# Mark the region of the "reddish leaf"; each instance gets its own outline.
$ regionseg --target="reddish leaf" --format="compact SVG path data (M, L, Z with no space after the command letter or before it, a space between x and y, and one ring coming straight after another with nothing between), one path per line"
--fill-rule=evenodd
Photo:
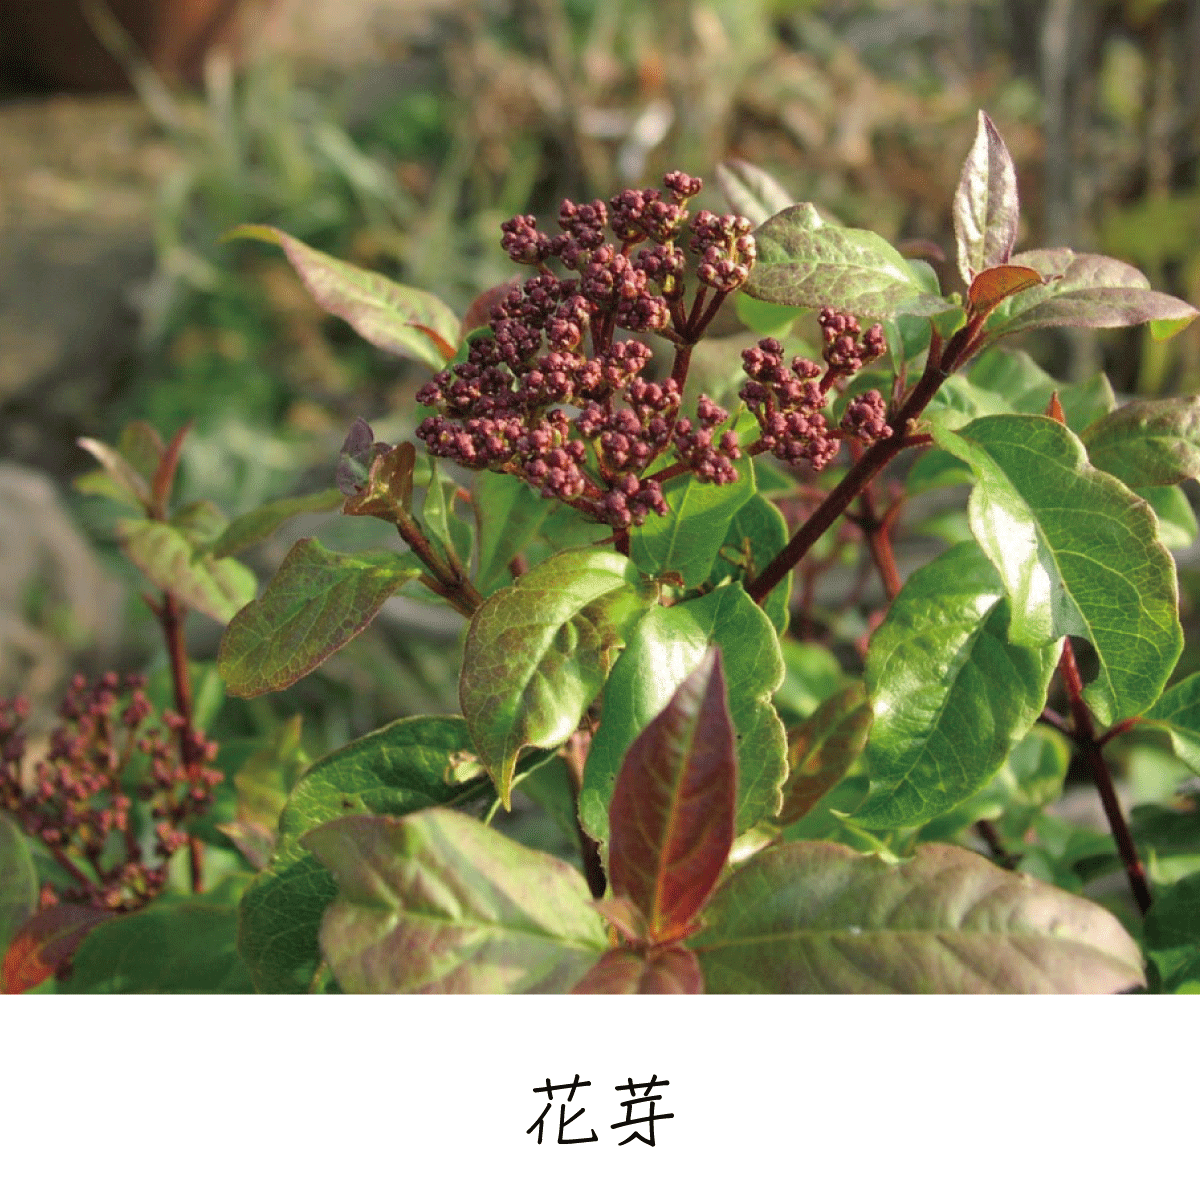
M0 991L4 994L19 994L37 986L67 964L88 933L98 925L112 918L114 913L83 905L60 903L35 913L16 933L0 966Z
M698 960L692 951L684 945L651 948L644 952L621 948L609 950L572 990L572 994L703 994L704 983Z
M521 283L521 276L514 276L509 279L488 289L476 296L469 306L461 321L461 337L464 338L475 330L487 325L491 319L496 308L514 288L519 287Z
M732 846L737 789L734 733L727 706L719 648L713 647L680 685L665 708L633 742L620 768L610 812L609 870L614 894L630 898L646 917L650 941L662 943L688 935L694 919L715 886Z
M160 512L165 511L176 473L183 444L191 427L190 420L180 428L165 448L156 468L152 482L152 490L154 501Z
M775 822L782 826L798 821L809 812L826 792L845 776L866 744L873 717L873 713L862 683L856 683L825 700L809 718L789 733L789 776L785 786L783 804Z
M988 313L1002 300L1043 282L1043 276L1031 267L1014 264L1003 264L985 270L976 275L969 288L968 299L971 310L976 316Z
M399 516L410 512L413 487L413 474L415 463L415 447L410 443L401 443L376 454L370 466L368 479L364 486L344 501L343 512L348 515L375 516L395 524Z
M1007 262L1014 246L1018 226L1019 206L1015 169L1009 152L1000 134L986 113L980 111L976 138L964 164L953 204L953 221L956 235L958 267L963 278L967 283L984 270Z

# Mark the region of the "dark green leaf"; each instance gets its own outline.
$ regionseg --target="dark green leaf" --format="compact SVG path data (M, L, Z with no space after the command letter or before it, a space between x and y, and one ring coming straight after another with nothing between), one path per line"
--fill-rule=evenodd
M783 805L775 821L783 827L803 818L827 792L847 774L866 744L873 717L863 684L856 683L824 701L809 719L789 731L789 773L783 792Z
M603 684L630 631L652 600L642 588L636 567L627 559L606 549L564 551L522 575L513 586L494 593L474 614L466 637L459 699L477 751L507 807L513 767L520 750L525 746L556 747L571 735Z
M872 793L854 820L871 829L920 825L971 796L993 776L1042 711L1060 650L1057 642L1033 649L1011 645L1006 637L1010 609L998 576L976 544L967 543L953 547L909 577L871 641L865 676L875 718L866 749Z
M880 236L866 230L842 228L825 222L810 203L790 207L768 219L755 233L759 257L744 290L758 300L799 308L818 308L827 305L867 318L890 317L901 311L931 315L953 307L941 298L926 291L903 256Z
M195 544L185 532L173 525L148 519L128 518L119 522L116 528L126 554L158 588L171 591L186 607L198 610L223 623L227 622L254 597L256 585L255 575L242 564L231 558L214 558L210 553L194 557Z
M738 779L737 832L744 832L760 819L778 812L786 769L786 742L783 726L769 700L784 677L778 639L767 617L738 584L730 584L706 595L669 607L652 609L634 631L605 688L599 728L590 746L580 798L580 817L586 831L603 844L609 837L608 807L624 756L636 738L667 705L674 691L702 659L710 643L720 647L727 672L728 701L737 741Z
M486 596L508 581L508 565L538 533L549 514L549 503L522 480L512 475L483 470L476 474L472 490L478 530L479 562L475 583L480 592Z
M695 954L685 946L676 945L667 947L654 947L644 952L621 948L610 949L590 971L571 989L573 994L598 994L621 995L644 994L701 994L704 990L704 981Z
M733 842L737 787L734 733L728 710L719 650L710 649L674 692L666 706L636 738L622 762L611 803L608 877L614 896L629 898L645 918L648 941L661 944L685 937L722 873Z
M1135 401L1127 404L1090 426L1080 435L1092 465L1113 475L1131 488L1174 485L1200 475L1200 396L1177 399Z
M285 688L309 673L369 625L386 599L405 583L422 573L409 557L387 552L340 554L325 550L314 538L297 541L261 597L240 610L229 625L222 640L217 662L230 694L248 697Z
M1140 950L1114 916L1096 904L996 867L970 851L946 845L920 845L914 858L894 865L828 842L798 842L762 851L726 880L705 910L707 927L688 943L698 956L709 992L1076 993L1115 992L1143 984Z
M272 227L242 224L225 236L229 238L247 238L280 245L307 290L324 310L347 321L366 341L389 352L416 359L437 370L453 357L459 338L459 318L435 295L395 283L384 276L331 257Z
M228 877L210 894L199 896L163 895L140 911L113 919L90 932L75 955L70 976L60 986L60 991L77 993L132 994L247 993L253 991L249 974L237 951L237 902L250 876Z
M958 269L963 280L970 284L979 273L1007 262L1015 245L1019 215L1019 205L1015 167L1003 139L986 113L979 111L976 138L963 166L953 203L953 221L956 238Z
M744 455L737 463L738 477L735 482L720 486L701 480L690 471L676 477L663 486L663 495L672 510L664 516L649 513L643 525L632 530L630 536L630 558L647 575L656 577L675 571L683 578L685 588L694 588L706 579L723 544L731 521L740 508L750 500L755 491L753 461Z
M340 506L343 501L342 493L334 487L314 494L272 501L234 519L213 542L203 547L203 551L215 558L236 554L266 539L287 520L299 514L328 511Z
M1167 733L1170 738L1175 754L1193 771L1200 775L1200 672L1188 676L1171 687L1144 713L1144 722L1153 722Z
M304 843L334 875L340 892L321 923L320 948L343 989L348 992L497 993L566 992L584 976L608 946L584 879L573 867L551 856L526 849L479 822L447 809L433 809L403 817L351 816L326 824L305 836Z
M38 900L38 882L36 870L24 835L19 825L5 813L0 812L0 959L17 929L36 911Z
M734 514L706 583L709 588L714 588L727 579L749 582L767 566L788 543L788 527L783 515L776 506L759 493L755 493ZM791 573L767 596L762 606L780 636L784 634L788 625Z
M1016 646L1044 647L1066 635L1083 637L1093 644L1099 659L1099 676L1085 688L1085 700L1105 726L1143 711L1159 696L1182 650L1174 561L1157 540L1156 522L1148 506L1113 477L1090 466L1080 440L1056 420L1031 416L996 416L979 419L956 432L935 428L935 441L970 464L978 481L968 504L973 533L1002 577L1013 607L1008 639Z
M1068 249L1031 250L1014 256L1010 262L1038 270L1047 281L1024 291L999 304L985 326L992 339L1040 327L1065 326L1097 328L1111 328L1142 324L1151 320L1186 321L1198 315L1192 306L1169 295L1153 291L1147 278L1136 268L1112 258L1094 254L1078 254Z

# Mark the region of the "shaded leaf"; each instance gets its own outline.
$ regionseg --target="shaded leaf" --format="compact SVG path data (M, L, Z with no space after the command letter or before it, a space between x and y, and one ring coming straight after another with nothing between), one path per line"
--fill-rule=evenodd
M321 924L320 947L341 987L347 992L500 993L565 992L581 979L603 953L608 942L584 879L576 869L549 855L527 849L479 822L447 809L433 809L403 817L351 816L326 824L304 836L304 843L335 876L339 892Z
M1100 993L1124 990L1144 983L1139 949L1114 916L1096 904L996 867L970 851L947 845L919 845L915 858L893 865L826 842L798 842L762 851L729 877L706 907L706 928L689 942L699 959L709 992Z
M793 206L769 218L755 233L759 256L745 287L746 294L761 301L802 308L818 308L827 305L867 318L890 317L901 311L929 315L954 307L938 296L927 292L904 257L885 240L872 232L835 226L824 221L810 203Z
M1080 434L1092 465L1114 476L1131 488L1172 485L1200 476L1200 395L1177 399L1132 401L1091 425Z
M604 549L564 551L522 575L513 586L494 593L474 614L467 634L460 685L460 703L478 753L508 807L513 764L524 746L555 747L566 741L601 688L630 631L652 600L640 587L637 569L627 558Z
M312 494L278 500L263 505L235 518L215 540L201 549L214 558L236 554L268 538L285 522L296 515L333 510L342 504L343 494L335 488Z
M1200 671L1186 677L1171 687L1144 713L1143 722L1152 722L1169 736L1175 754L1193 771L1200 775Z
M1076 253L1068 249L1031 250L1014 256L1010 262L1039 271L1047 280L1003 301L989 318L986 328L993 339L1036 328L1060 326L1110 328L1141 324L1153 320L1179 322L1191 320L1198 314L1192 306L1172 296L1151 290L1149 280L1136 268L1106 256Z
M719 650L710 649L674 692L666 706L636 738L622 762L609 812L610 828L608 875L614 896L630 898L646 919L648 940L665 943L685 936L718 880L733 842L737 787L734 733L728 711Z
M478 569L475 583L481 594L489 595L509 579L507 566L536 536L549 514L548 502L516 476L485 470L476 473L472 491L478 531Z
M730 579L748 582L760 573L786 545L789 539L787 523L777 506L757 492L734 513L715 561L706 581L707 588L715 588ZM765 598L761 606L781 637L787 629L792 576L790 572Z
M645 574L655 577L677 571L687 588L695 588L708 577L735 514L755 493L753 460L744 455L736 464L738 476L735 482L719 486L702 480L689 471L664 484L663 495L672 510L664 516L650 512L642 525L630 530L630 557Z
M703 994L704 983L699 964L693 952L684 945L654 947L642 952L619 948L610 949L571 990L573 994L600 994L621 995L644 994Z
M872 784L869 800L854 815L858 824L875 829L920 825L971 796L993 776L1042 711L1060 650L1057 642L1031 649L1008 642L1009 605L999 578L976 543L970 542L953 547L910 576L870 641L865 678L875 716L867 746L867 765Z
M260 225L241 225L230 231L225 238L244 238L274 243L282 248L303 284L322 309L347 321L365 340L382 349L420 361L435 369L442 368L454 355L459 336L459 318L434 294L395 283L381 274L341 261L314 249L278 229Z
M625 755L636 738L667 705L676 688L699 665L711 643L720 647L725 666L730 714L736 732L738 793L736 827L739 833L778 811L786 768L786 740L782 724L770 700L784 677L778 638L763 612L736 583L668 608L654 607L634 630L604 689L600 726L591 742L579 802L580 818L584 828L598 843L609 841L608 808Z
M215 558L206 552L194 557L195 543L183 530L171 524L147 519L127 518L118 522L117 531L126 554L158 588L171 591L187 607L202 612L220 622L226 623L255 596L256 577L246 566L231 558Z
M1102 723L1107 725L1142 712L1158 698L1182 649L1182 633L1177 614L1177 587L1173 560L1157 540L1156 522L1148 506L1113 477L1088 465L1083 445L1068 429L1052 419L1030 416L985 416L956 432L934 428L936 442L970 464L978 480L968 503L972 532L1000 574L1013 608L1008 638L1015 646L1042 647L1066 635L1083 637L1093 645L1099 658L1099 676L1084 689L1085 700Z
M77 439L77 444L100 462L110 486L104 486L86 476L76 482L76 486L81 490L91 494L102 494L127 503L136 508L148 510L151 503L151 491L148 479L132 466L121 452L102 442L87 437Z
M74 956L72 970L59 991L98 994L142 994L247 993L253 990L248 970L236 951L238 897L250 876L229 876L212 892L199 897L165 894L138 912L121 916L90 931Z
M369 812L399 816L428 807L460 803L492 794L492 786L476 756L465 721L459 716L419 716L400 719L346 745L313 763L296 785L280 817L277 845L267 869L253 881L242 900L239 946L258 991L291 992L306 990L319 964L318 931L323 913L337 891L331 875L299 842L304 833L341 816ZM540 764L533 755L520 765L515 779Z
M17 929L10 942L0 967L0 991L4 994L18 994L34 988L65 966L88 933L98 925L113 918L112 912L78 904L58 903L35 913Z
M1178 486L1165 487L1141 487L1134 489L1135 493L1149 504L1157 517L1159 541L1169 550L1176 550L1188 547L1195 541L1200 532L1195 512L1183 489Z
M409 557L387 552L344 554L327 551L313 538L297 541L261 597L242 608L230 623L222 639L217 663L230 694L249 697L285 688L313 670L369 625L386 599L400 587L422 573Z
M994 346L986 351L968 368L967 376L973 384L1007 399L1006 411L1045 415L1051 397L1056 391L1069 428L1077 433L1116 408L1116 401L1110 382L1102 372L1076 384L1064 384L1051 377L1024 351Z
M979 111L976 137L964 163L953 201L953 221L956 238L958 268L963 281L972 284L979 274L1007 262L1015 245L1019 215L1019 203L1015 167L1003 139L987 114Z
M21 827L6 813L0 812L0 955L7 947L14 934L36 911L38 900L38 878L30 851Z
M783 805L774 822L783 827L803 818L825 794L847 774L866 744L873 717L864 686L857 682L825 700L808 720L790 730L788 755L789 773L783 792Z
M716 182L724 197L730 211L749 220L757 227L772 216L794 205L794 201L780 183L765 170L743 160L731 159L718 164L715 171Z

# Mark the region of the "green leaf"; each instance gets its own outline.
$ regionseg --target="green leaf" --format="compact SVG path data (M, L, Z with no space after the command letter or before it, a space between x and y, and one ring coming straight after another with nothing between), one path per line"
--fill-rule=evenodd
M16 931L37 910L38 896L38 882L36 870L24 835L19 825L5 813L0 812L0 960Z
M1102 255L1080 254L1064 248L1027 251L1012 257L1011 263L1031 267L1046 277L1046 282L1023 291L1000 304L989 318L985 329L992 340L1035 328L1063 326L1095 328L1123 327L1153 321L1189 322L1198 312L1183 300L1151 290L1149 280L1133 266Z
M378 993L511 993L566 992L584 976L608 946L584 879L575 868L547 854L528 850L479 822L449 810L435 809L400 818L351 815L306 834L304 843L336 877L339 893L321 924L320 948L344 991Z
M1132 489L1169 486L1200 476L1200 396L1176 399L1132 401L1092 425L1080 435L1093 466L1116 477Z
M1168 689L1143 715L1143 723L1153 723L1168 734L1175 754L1193 771L1200 775L1200 671L1188 676Z
M215 540L202 548L203 552L217 558L236 554L266 539L291 517L302 514L327 511L341 506L344 497L338 489L332 488L313 494L272 501L234 519Z
M138 912L118 917L91 931L75 954L70 976L58 986L61 992L103 994L139 994L252 993L251 978L236 949L238 899L250 876L227 877L218 888L203 896L163 895Z
M762 572L787 543L789 538L786 520L775 504L756 492L734 514L725 533L724 540L706 582L708 588L715 588L729 578L747 582ZM762 606L781 638L788 625L791 573L769 593Z
M195 543L183 530L171 524L149 519L127 518L118 522L117 531L126 554L157 587L173 592L184 605L225 624L254 597L257 582L252 571L232 558L215 558L208 553L195 557Z
M710 649L675 691L665 707L636 738L622 762L611 803L608 877L614 896L629 898L645 919L647 939L653 943L671 942L686 936L721 874L733 843L737 786L734 734L728 710L719 650Z
M706 928L688 943L698 956L709 992L762 993L1100 993L1121 991L1144 983L1139 949L1114 916L1094 903L1000 869L970 851L946 845L920 845L914 858L895 865L825 842L799 842L764 850L728 878L706 908Z
M717 185L723 194L731 213L748 218L755 226L759 226L769 218L793 205L794 201L780 183L766 171L746 161L731 159L718 164L715 173Z
M522 480L512 475L485 470L476 473L472 491L478 530L479 563L475 584L482 595L489 595L509 580L508 565L536 536L549 514L549 503Z
M963 281L970 284L978 273L1007 262L1015 245L1019 215L1019 204L1015 167L1003 139L986 113L979 111L976 138L964 163L953 203L953 221L956 238L958 268Z
M430 474L430 479L422 510L422 520L432 542L448 563L455 562L465 571L470 565L473 538L472 529L454 513L454 502L459 486L454 480L440 478L436 458L430 454L427 458Z
M1148 505L1111 476L1088 465L1083 445L1069 430L1051 419L1031 416L984 417L955 432L934 428L935 441L971 465L978 481L968 504L972 531L1001 576L1013 606L1008 639L1016 646L1043 647L1065 635L1084 637L1095 647L1099 660L1099 676L1085 688L1084 699L1105 726L1143 711L1158 698L1182 649L1174 562L1158 541L1156 523Z
M266 992L306 991L319 963L318 930L323 913L337 891L330 873L300 844L300 838L310 830L342 816L369 812L399 816L428 807L465 802L491 793L491 785L475 755L465 721L457 716L404 717L340 748L314 763L297 783L279 820L279 838L271 862L249 887L241 905L240 947L258 990Z
M666 608L653 608L634 631L604 690L599 728L589 750L579 802L580 818L585 830L600 843L609 841L609 807L622 762L634 740L666 706L679 684L699 665L710 643L720 647L727 670L728 703L737 738L738 788L736 828L739 833L778 811L787 766L784 728L769 700L784 678L779 643L770 621L739 584L730 584L706 595Z
M1134 489L1136 495L1147 502L1153 510L1158 522L1158 537L1163 546L1170 550L1184 549L1192 545L1200 532L1195 512L1183 489L1178 486L1165 487L1141 487Z
M606 549L565 551L523 574L513 586L494 593L474 614L466 637L459 699L477 751L507 808L515 759L524 746L551 748L562 744L571 735L603 684L631 629L650 603L650 595L641 588L637 568L627 559Z
M103 470L103 478L86 475L76 482L77 489L89 494L104 495L142 510L147 510L152 502L150 483L125 457L121 452L106 444L90 438L79 438L76 443L101 463Z
M993 776L1042 711L1059 654L1058 643L1032 648L1011 645L1006 637L1010 610L998 576L974 542L953 547L909 577L870 642L865 677L875 717L866 750L872 792L854 820L869 829L918 826L970 797Z
M285 688L309 673L369 625L386 599L405 583L421 574L408 557L386 552L339 554L325 550L314 538L297 541L261 597L240 610L226 629L217 659L220 670L230 694L249 697Z
M744 455L737 463L738 477L735 482L720 486L701 480L690 471L676 477L663 486L663 495L672 510L664 516L650 512L643 525L630 531L630 557L643 572L653 577L676 571L683 579L685 588L695 588L708 577L735 514L755 493L753 461Z
M1005 399L1006 411L1045 416L1051 396L1057 392L1069 429L1078 433L1116 408L1116 400L1108 378L1102 372L1075 384L1062 384L1044 371L1026 352L1002 347L993 347L985 351L968 369L967 376L973 384Z
M1186 984L1200 982L1200 874L1191 874L1169 887L1159 890L1145 919L1144 936L1148 956L1155 965L1161 978L1163 990L1178 991Z
M803 818L829 790L844 778L866 745L873 718L873 713L862 683L855 683L824 701L809 719L789 731L789 773L783 792L783 805L775 821L782 826L789 825Z
M901 311L928 315L952 308L949 303L926 291L903 256L881 237L869 231L836 226L823 221L812 204L806 203L788 208L767 219L755 232L759 256L745 287L746 293L758 300L799 308L818 308L827 305L867 318L885 318Z
M801 642L789 637L780 639L779 643L785 666L785 678L775 697L775 704L791 723L806 719L813 714L820 704L843 688L847 682L847 677L836 657L826 646L816 642Z
M653 947L645 951L617 948L608 950L600 960L571 990L573 994L602 994L615 995L652 994L656 995L701 994L704 990L704 982L696 956L686 946L674 945L665 947Z
M454 355L460 333L458 317L439 298L427 292L397 284L381 274L341 261L314 249L278 229L260 225L240 225L226 234L227 239L244 238L274 243L282 248L303 284L322 309L347 321L366 341L389 352L420 361L435 369L441 369Z

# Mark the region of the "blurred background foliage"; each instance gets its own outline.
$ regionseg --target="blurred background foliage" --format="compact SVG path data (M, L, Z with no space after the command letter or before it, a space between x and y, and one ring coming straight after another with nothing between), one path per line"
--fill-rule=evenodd
M180 499L211 498L230 516L272 498L327 486L345 428L360 414L391 440L414 427L414 393L426 377L415 364L385 359L312 304L279 253L252 243L223 244L222 234L240 221L272 223L320 248L438 293L457 309L514 273L498 244L499 221L523 211L550 222L561 198L587 199L655 181L670 167L709 177L722 158L741 157L773 172L795 197L897 241L932 243L947 256L935 264L946 290L955 290L949 201L981 106L996 120L1016 160L1022 197L1022 246L1067 244L1135 262L1159 288L1200 303L1200 4L1191 0L658 0L328 0L347 36L296 41L293 28L322 4L246 0L240 34L180 73L181 83L100 4L88 5L89 28L129 80L134 97L124 108L97 108L103 121L141 122L129 153L153 160L139 175L151 256L130 277L134 316L127 339L88 388L54 389L52 372L0 395L0 458L68 480L88 466L72 445L79 434L114 442L128 420L146 419L167 436L190 420ZM396 715L454 708L458 628L439 611L402 596L373 628L321 671L282 696L211 708L234 756L302 711L306 752L316 755ZM1024 345L1057 377L1078 381L1104 368L1119 394L1171 395L1200 391L1200 328L1156 344L1142 331L1042 335ZM106 502L72 495L65 502L103 552L104 569L128 581L128 601L117 640L92 652L137 664L153 651L154 632L115 546ZM34 122L34 108L66 104L46 63L10 60L0 126ZM299 534L316 531L329 545L386 544L383 528L315 516L291 522L253 561L265 575ZM22 197L46 194L45 148L33 147L0 188L0 222L21 218ZM69 615L36 590L20 617L76 653L89 639L58 637ZM192 654L211 661L220 629L195 617ZM815 687L803 663L789 678L789 695ZM94 206L84 199L68 219L87 223ZM1183 592L1200 595L1200 584L1184 569ZM15 22L19 5L0 6L0 22ZM32 667L3 682L26 687ZM1146 763L1131 768L1145 791Z

